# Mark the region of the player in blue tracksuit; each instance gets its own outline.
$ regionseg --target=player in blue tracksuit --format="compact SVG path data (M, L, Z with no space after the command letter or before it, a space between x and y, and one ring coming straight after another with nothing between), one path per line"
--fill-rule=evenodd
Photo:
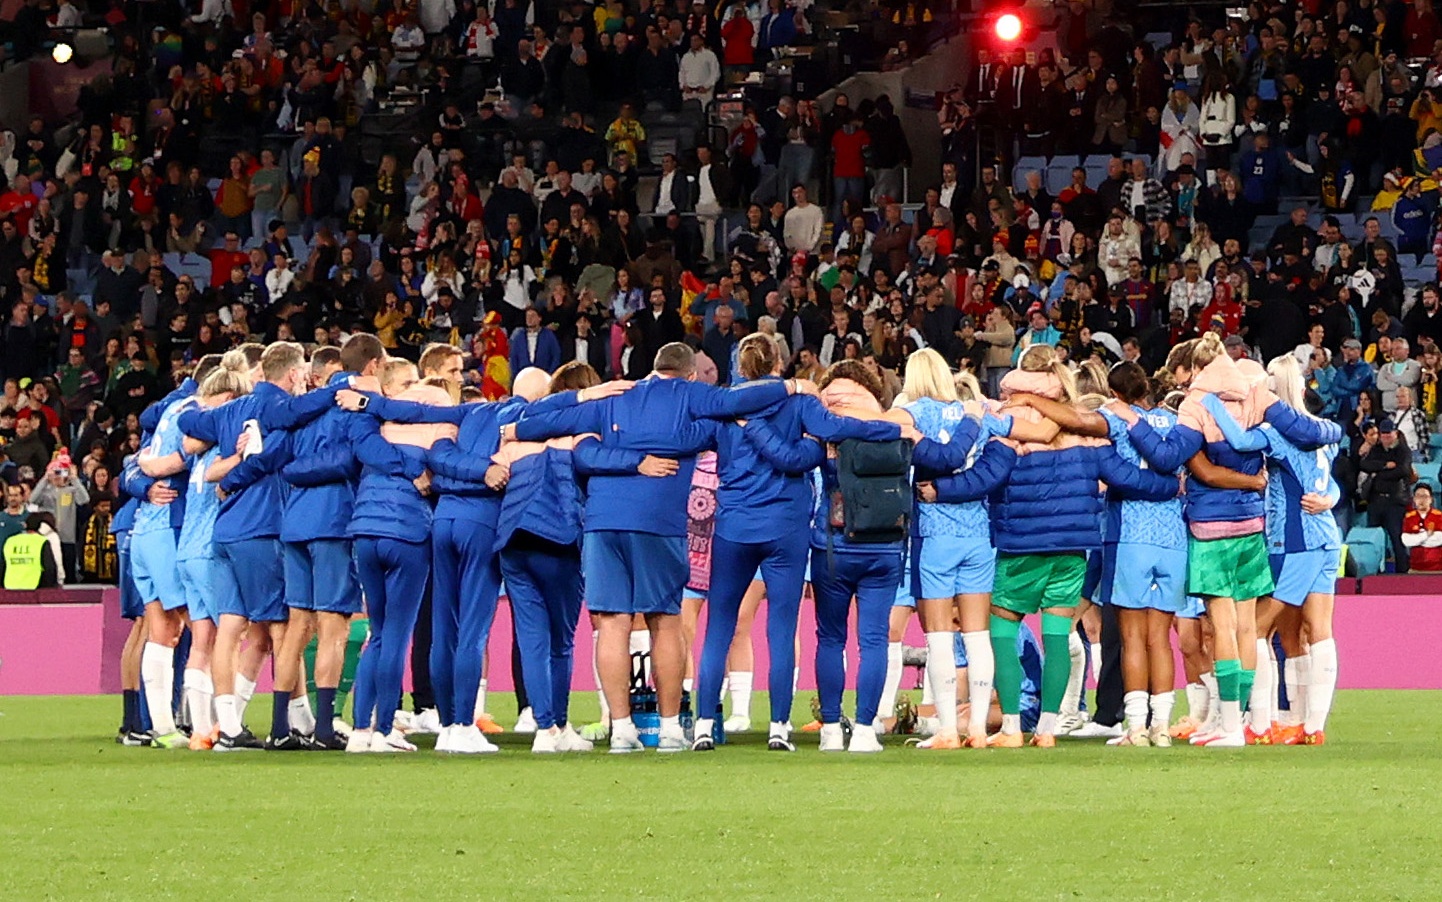
M661 720L660 751L671 752L688 749L679 721L684 654L679 621L681 598L688 575L686 504L695 460L694 453L680 457L678 471L670 477L596 476L589 481L586 506L586 537L582 550L588 605L600 619L599 668L612 715L611 752L620 754L642 748L629 708L629 646L632 616L644 614L652 632L652 658ZM504 430L520 440L537 441L564 435L598 434L603 446L649 452L667 447L698 418L727 419L750 415L781 401L795 390L794 382L766 381L726 390L694 382L694 352L682 343L671 343L658 350L654 373L623 395L559 412L529 417Z
M292 625L288 630L287 646L305 646L312 631L317 637L314 678L316 685L315 744L324 749L343 750L346 744L334 731L336 696L342 673L350 618L361 611L361 596L349 531L359 467L347 441L348 414L335 406L293 434L290 458L280 473L290 487L282 519L280 538L284 555L285 599ZM385 359L385 349L374 336L360 333L349 338L339 352L317 350L311 368L332 390L349 386L354 379L374 380ZM297 701L291 710L292 716L304 714Z
M727 655L733 640L742 599L758 570L766 585L768 648L771 654L768 680L771 714L768 743L771 750L793 751L789 726L795 658L795 635L807 566L809 524L814 506L808 468L800 472L781 471L769 465L745 435L745 427L736 423L716 424L714 432L718 456L719 485L712 543L708 614L697 682L697 710L710 714L719 702ZM901 428L890 422L857 420L831 415L815 397L799 395L754 418L758 425L764 422L780 436L798 442L806 434L832 443L851 438L880 441L900 438ZM775 343L765 335L747 336L738 352L741 373L752 383L776 381L779 361ZM711 716L697 718L693 749L714 750Z
M1203 401L1231 445L1240 450L1265 452L1270 477L1266 493L1266 538L1275 585L1270 598L1257 606L1259 673L1251 698L1250 725L1252 733L1282 744L1319 743L1335 688L1336 651L1332 628L1335 582L1340 566L1342 538L1331 509L1341 492L1330 472L1339 448L1335 443L1315 450L1304 450L1268 425L1244 432L1220 403L1210 398ZM1287 722L1274 732L1272 724L1276 698L1276 665L1264 666L1270 655L1270 636L1275 628L1280 634L1287 659L1288 697L1292 704ZM1295 358L1284 354L1269 365L1278 396L1294 407L1319 400L1313 395L1304 400L1304 384ZM1310 648L1304 648L1301 637L1305 621Z
M282 558L278 539L287 486L278 474L289 450L289 436L283 430L300 425L302 411L313 417L325 409L308 400L308 406L290 403L308 380L308 368L301 346L281 341L267 347L260 361L264 378L250 394L212 409L191 409L182 414L178 423L188 439L186 451L196 454L210 446L220 446L221 456L206 477L217 484L223 499L214 530L216 609L220 615L213 665L219 735L214 748L221 752L260 746L243 724L236 694L235 655L250 623L265 624L264 634L253 633L255 655L277 648L283 639L286 618L282 569L275 565ZM300 739L290 740L288 725L289 695L296 689L299 659L288 669L285 661L276 660L276 699L273 708L273 742L296 746ZM248 439L259 430L271 430L258 454Z

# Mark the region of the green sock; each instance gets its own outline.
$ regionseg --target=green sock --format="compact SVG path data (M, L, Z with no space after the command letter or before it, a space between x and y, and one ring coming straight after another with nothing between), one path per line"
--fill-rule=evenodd
M315 663L318 641L316 637L312 637L303 651L303 659L306 678L306 688L310 701L312 711L319 711L316 682L314 678Z
M360 657L368 632L368 619L357 619L351 621L343 662L343 668L338 688L335 709L337 716L344 718L347 699L353 687Z
M992 615L990 619L990 637L995 660L994 684L1002 712L1007 715L1020 715L1020 696L1023 673L1017 650L1017 639L1019 632L1019 622Z
M1043 613L1041 619L1044 659L1041 691L1042 713L1059 713L1070 674L1069 636L1073 628L1072 618Z
M1240 700L1241 673L1240 662L1236 659L1215 661L1214 672L1218 687L1218 694L1220 701L1229 702L1236 702Z
M1249 708L1250 697L1255 680L1256 674L1255 669L1243 669L1240 671L1239 692L1238 697L1244 711Z

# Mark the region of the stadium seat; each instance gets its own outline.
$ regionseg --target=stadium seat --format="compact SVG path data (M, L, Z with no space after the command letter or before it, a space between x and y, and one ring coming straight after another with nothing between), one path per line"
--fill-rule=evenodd
M1046 170L1045 181L1047 191L1055 196L1068 187L1071 181L1071 170L1080 165L1079 158L1073 155L1060 155L1052 158Z
M1083 165L1087 173L1087 185L1095 190L1107 177L1107 157L1094 155L1087 158Z
M1047 158L1039 156L1023 156L1018 159L1011 174L1012 178L1010 184L1014 187L1025 184L1025 173L1032 171L1036 171L1043 174L1043 180L1046 181L1046 175L1048 168Z
M1442 461L1435 460L1428 462L1414 461L1413 466L1418 476L1419 483L1425 483L1431 487L1435 493L1442 491Z
M1356 562L1358 577L1375 575L1382 572L1389 544L1388 538L1385 530L1379 527L1354 526L1345 537L1349 556Z

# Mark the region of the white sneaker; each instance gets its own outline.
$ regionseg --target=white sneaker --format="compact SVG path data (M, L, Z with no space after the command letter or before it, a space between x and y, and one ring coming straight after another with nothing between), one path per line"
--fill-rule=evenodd
M367 729L357 729L350 732L345 751L349 753L370 753L373 730Z
M588 752L594 750L594 743L581 737L571 725L567 724L561 732L558 742L558 750L565 752Z
M413 733L434 734L439 734L443 726L440 721L437 709L432 707L423 710L413 716L409 732Z
M409 732L415 729L415 715L402 709L397 709L393 716L393 728L399 730L404 733Z
M686 741L684 733L679 727L669 731L664 729L659 734L657 752L662 753L676 753L690 750L690 744Z
M1246 746L1245 732L1241 729L1230 733L1217 733L1203 743L1206 748L1242 748Z
M370 751L373 753L394 753L415 752L418 748L406 740L404 736L399 729L394 728L389 734L383 735L374 731L371 738Z
M1069 735L1090 721L1090 715L1084 712L1071 712L1059 714L1055 736Z
M536 733L538 729L532 708L528 706L521 711L517 721L513 729L515 733L527 734Z
M934 735L938 730L940 726L939 718L934 716L922 716L917 719L916 731L917 735L928 737Z
M488 738L476 726L472 725L456 725L452 727L450 744L448 751L454 754L489 754L499 752L499 747L490 742Z
M723 725L725 733L741 733L748 732L751 728L751 718L738 715L732 715L725 720Z
M634 723L628 728L617 728L614 723L611 732L609 754L624 754L644 750Z
M444 753L451 751L452 737L454 726L447 725L442 727L438 734L434 749L435 752Z
M823 724L819 734L819 752L839 752L845 750L845 739L840 723Z
M531 750L533 754L553 754L561 751L559 744L561 733L557 728L553 727L548 729L535 729Z
M878 738L874 729L869 726L854 726L849 746L847 750L851 753L858 754L864 754L877 753L883 751L883 747Z
M1066 735L1072 738L1116 738L1124 735L1124 730L1120 724L1105 726L1094 721L1090 721Z

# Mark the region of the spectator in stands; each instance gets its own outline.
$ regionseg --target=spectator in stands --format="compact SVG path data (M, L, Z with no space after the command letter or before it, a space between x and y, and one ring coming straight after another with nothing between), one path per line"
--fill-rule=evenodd
M1402 527L1402 540L1409 551L1409 573L1431 573L1442 572L1442 514L1433 505L1433 490L1428 484L1419 482L1413 490L1413 508L1405 514Z
M1360 460L1360 471L1369 476L1367 491L1367 506L1370 525L1385 529L1388 535L1397 572L1407 572L1409 551L1402 541L1402 524L1407 507L1410 486L1415 480L1411 452L1400 438L1393 420L1384 417L1378 425L1378 440Z

